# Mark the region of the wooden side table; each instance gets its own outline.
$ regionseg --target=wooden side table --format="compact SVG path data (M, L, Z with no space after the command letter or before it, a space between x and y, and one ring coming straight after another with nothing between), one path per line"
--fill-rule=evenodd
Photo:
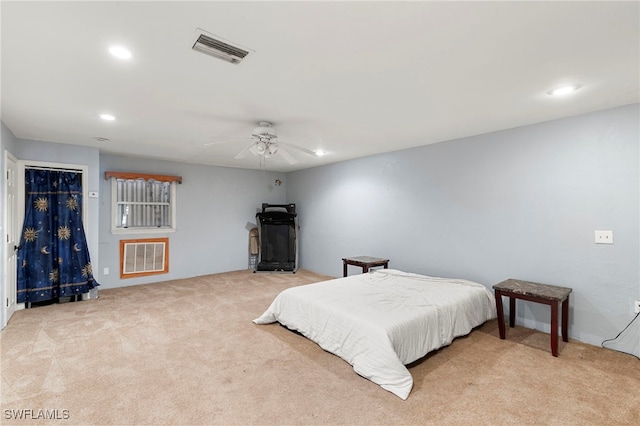
M570 288L524 281L512 279L508 279L494 286L498 320L500 338L505 340L505 332L504 315L502 301L502 296L509 297L510 308L509 317L509 326L513 329L515 322L515 300L520 299L550 305L551 309L551 347L552 355L558 357L558 305L562 302L562 323L561 328L563 341L568 343L568 325L569 295L573 290Z
M362 267L363 273L367 273L371 267L383 266L387 270L388 266L389 259L379 258L367 256L358 256L356 257L352 257L342 258L343 264L343 277L347 277L347 266L352 265Z

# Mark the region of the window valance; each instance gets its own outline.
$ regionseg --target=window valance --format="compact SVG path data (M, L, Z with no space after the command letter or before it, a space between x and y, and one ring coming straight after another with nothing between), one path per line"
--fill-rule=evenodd
M125 172L105 171L105 181L111 178L124 179L134 179L154 180L162 182L176 182L180 184L182 183L182 177L180 176L161 175L155 174L147 174L139 173Z

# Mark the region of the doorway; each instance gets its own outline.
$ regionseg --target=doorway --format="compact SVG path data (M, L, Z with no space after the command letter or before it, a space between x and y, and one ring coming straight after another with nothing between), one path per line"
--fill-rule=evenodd
M18 298L17 289L17 251L20 241L25 212L26 185L25 178L25 171L31 169L77 172L81 177L82 200L86 200L88 196L88 166L84 165L58 163L35 161L26 161L18 160L5 150L5 172L8 177L4 187L5 211L4 224L7 235L3 268L4 274L3 278L5 299L2 304L2 327L4 328L15 311L25 308L25 303L17 303ZM82 223L88 224L88 209L85 202L82 202L81 209ZM85 232L89 233L86 225Z
M98 284L94 280L82 217L84 209L83 178L87 174L79 169L26 164L24 170L25 185L24 220L20 230L20 241L17 256L17 303L25 302L27 307L71 300L78 300Z

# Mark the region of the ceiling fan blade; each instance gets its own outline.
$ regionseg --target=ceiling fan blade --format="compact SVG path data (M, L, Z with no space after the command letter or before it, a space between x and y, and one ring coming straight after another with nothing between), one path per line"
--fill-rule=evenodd
M254 145L253 141L252 143L248 145L242 150L233 158L237 159L241 159L245 157L247 153L248 152L249 152Z
M315 157L317 154L313 151L303 147L293 144L287 142L283 142L279 140L278 142L281 147L284 145L295 149Z
M280 154L289 164L293 165L298 163L298 160L291 155L282 145L283 144L280 144L277 154Z

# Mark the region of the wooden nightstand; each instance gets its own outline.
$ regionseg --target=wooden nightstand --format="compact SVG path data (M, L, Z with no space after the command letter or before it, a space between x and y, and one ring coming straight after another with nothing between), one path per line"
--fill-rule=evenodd
M494 286L498 320L500 338L505 340L505 331L504 316L502 302L502 296L509 297L510 308L509 317L509 326L514 328L515 322L515 300L520 299L550 305L551 309L551 345L552 355L558 357L558 305L562 303L562 321L561 328L563 341L568 343L568 327L569 295L573 290L570 288L524 281L512 279L508 279Z
M347 266L350 265L362 267L363 273L367 273L371 267L383 266L387 270L388 266L389 259L380 258L367 256L358 256L356 257L350 257L342 259L343 263L343 277L347 277Z

